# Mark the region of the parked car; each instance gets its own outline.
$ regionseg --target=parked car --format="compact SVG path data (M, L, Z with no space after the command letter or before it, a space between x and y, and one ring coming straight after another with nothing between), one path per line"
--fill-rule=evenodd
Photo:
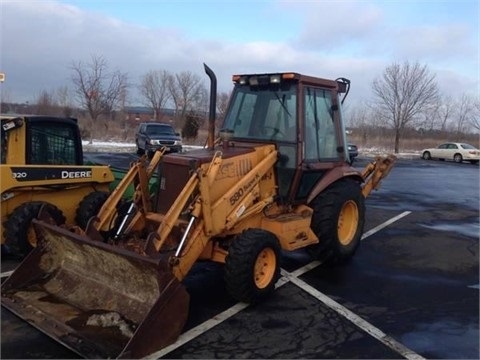
M182 140L180 134L174 130L174 129L170 124L151 122L140 123L135 136L135 141L137 149L137 154L142 155L146 153L151 158L156 150L162 147L166 147L167 152L182 152Z
M458 163L462 163L464 161L469 161L473 164L479 163L480 157L480 150L473 146L469 144L464 143L460 143L448 142L440 145L436 148L429 148L422 150L422 158L426 160L435 159L442 160L452 160Z
M348 147L348 151L350 159L350 164L354 164L353 163L355 159L358 155L358 149L356 145L352 144L349 143L347 146Z

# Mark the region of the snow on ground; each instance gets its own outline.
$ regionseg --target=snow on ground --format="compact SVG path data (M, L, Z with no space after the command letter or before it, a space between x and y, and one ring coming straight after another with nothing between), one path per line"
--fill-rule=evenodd
M93 140L93 143L91 144L87 141L82 141L83 147L84 152L136 152L136 147L134 143L111 141L101 141ZM359 156L378 156L385 155L393 153L393 150L373 147L369 148L359 148ZM407 151L401 152L395 155L401 158L409 158L411 159L420 157L420 151ZM191 145L186 144L183 147L186 151L197 148L201 148L201 146Z
M88 141L82 141L83 149L84 152L129 152L136 153L136 145L133 143L120 142L112 141L97 141L95 139L91 145ZM201 148L201 146L189 145L184 144L182 148L186 151L197 148Z

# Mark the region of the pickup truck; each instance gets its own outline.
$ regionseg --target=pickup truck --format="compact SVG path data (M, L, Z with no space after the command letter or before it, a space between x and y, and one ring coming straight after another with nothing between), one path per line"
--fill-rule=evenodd
M135 136L135 141L137 149L137 154L142 155L146 153L151 158L157 149L163 147L167 147L166 152L182 152L182 139L179 133L175 131L173 127L170 124L155 122L140 123Z

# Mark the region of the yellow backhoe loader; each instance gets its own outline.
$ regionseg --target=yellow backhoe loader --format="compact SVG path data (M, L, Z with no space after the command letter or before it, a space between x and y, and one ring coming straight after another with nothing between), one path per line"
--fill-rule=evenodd
M58 224L75 223L84 227L89 218L97 213L109 193L109 184L115 179L109 166L92 166L84 165L81 137L76 118L72 118L32 115L1 115L1 161L0 168L1 220L0 225L2 252L5 244L9 253L19 257L25 256L35 245L36 239L31 222L37 216L41 206L45 207Z
M225 286L233 298L241 302L256 303L270 296L279 277L281 252L306 248L313 258L328 263L339 263L348 259L356 252L363 231L365 212L364 200L389 172L395 161L394 155L375 159L361 173L350 166L340 107L351 85L347 79L327 80L291 72L233 76L234 89L219 136L215 140L216 76L205 64L205 70L211 81L208 141L205 148L180 154L166 154L157 150L149 164L143 156L131 169L103 205L97 216L91 218L84 230L76 226L56 226L48 213L41 211L40 218L34 222L39 244L2 286L2 305L74 351L87 358L137 358L146 356L175 341L181 332L188 315L189 296L182 284L195 262L208 261L223 263ZM126 211L117 211L124 190L134 182L135 192ZM156 196L150 196L147 183L153 172L158 172L159 184Z

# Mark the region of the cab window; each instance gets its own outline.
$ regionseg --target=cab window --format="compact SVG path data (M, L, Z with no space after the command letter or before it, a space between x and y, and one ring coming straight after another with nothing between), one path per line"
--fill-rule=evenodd
M335 127L332 108L332 94L329 90L310 87L305 88L305 120L305 143L304 147L305 159L313 161L326 160L337 160L339 157L337 150L338 145L335 133Z
M234 137L289 142L296 142L296 95L294 86L286 86L275 91L264 91L247 87L239 87L234 96L231 109L227 115L224 125L225 128L233 131Z
M76 160L77 155L75 143L75 128L71 126L62 126L54 123L50 124L46 123L38 123L32 122L28 128L30 143L29 145L30 149L27 162L30 164L35 164L68 165L72 165L76 164Z

